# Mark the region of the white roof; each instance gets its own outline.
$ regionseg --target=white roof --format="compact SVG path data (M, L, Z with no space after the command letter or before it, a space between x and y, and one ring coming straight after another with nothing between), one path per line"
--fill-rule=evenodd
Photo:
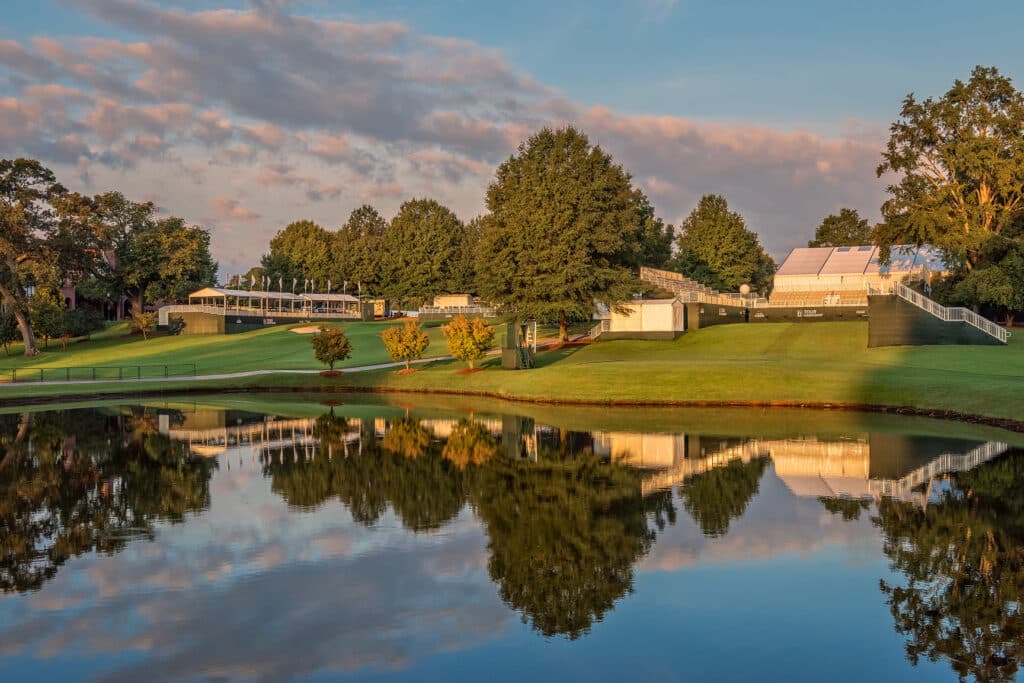
M292 294L288 292L277 292L258 290L253 291L213 287L207 287L190 294L189 297L220 297L227 296L244 298L297 300L301 298L297 295Z
M879 261L879 248L868 245L861 246L839 247L799 248L793 249L775 274L780 276L799 275L852 275L882 273L901 273L924 269L933 272L941 272L949 269L938 250L928 245L918 247L914 245L896 245L891 248L890 264L882 266Z
M333 301L354 302L358 302L358 298L353 295L332 293L329 294L313 293L302 294L300 297L312 301Z
M832 247L820 247L816 248L799 248L792 250L778 270L776 275L816 275L832 253Z

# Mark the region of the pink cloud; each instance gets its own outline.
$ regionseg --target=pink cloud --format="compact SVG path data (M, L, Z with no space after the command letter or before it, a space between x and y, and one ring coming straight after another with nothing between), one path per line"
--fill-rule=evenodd
M210 203L218 219L223 220L252 221L261 217L260 214L246 208L242 206L238 200L224 196L217 196L210 199Z

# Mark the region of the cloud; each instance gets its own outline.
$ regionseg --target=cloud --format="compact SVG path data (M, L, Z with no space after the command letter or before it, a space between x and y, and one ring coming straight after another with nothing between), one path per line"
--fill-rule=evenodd
M222 196L216 196L211 199L210 203L215 213L215 220L253 221L261 217L260 214L241 206L239 200Z
M169 211L185 215L232 192L274 187L276 201L262 203L259 212L272 228L304 215L330 225L365 201L377 202L385 214L393 212L402 198L429 193L465 217L478 214L495 166L541 125L577 124L634 175L666 220L678 223L705 193L723 193L776 256L806 239L823 216L847 204L872 217L882 198L882 185L873 175L884 130L868 122L843 122L841 135L830 139L806 131L619 112L604 106L584 106L512 67L500 52L467 40L419 33L401 23L340 21L300 16L292 3L265 0L243 9L190 10L138 0L69 0L73 6L133 39L37 36L23 41L0 41L0 143L13 152L37 155L63 175L80 172L95 191L116 187L139 197L160 187ZM264 247L258 234L236 235L219 232L214 222L214 254L230 269L252 264ZM202 168L203 183L176 186L167 177L196 177ZM648 12L672 12L675 2L648 2Z

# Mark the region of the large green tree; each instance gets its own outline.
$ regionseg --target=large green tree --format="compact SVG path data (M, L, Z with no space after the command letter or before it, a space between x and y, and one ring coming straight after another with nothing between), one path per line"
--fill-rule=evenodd
M977 66L967 82L957 80L941 98L918 101L912 93L905 98L898 121L894 123L877 175L893 174L894 182L887 187L889 197L882 206L883 222L875 232L876 243L887 248L900 243L931 244L944 251L950 261L969 271L980 263L987 243L1017 219L1024 201L1024 96L996 68Z
M263 272L273 280L284 279L290 288L293 278L302 282L307 279L315 281L319 290L323 290L331 274L332 246L332 235L318 224L308 220L300 220L289 224L275 235L270 242L270 252L262 259Z
M556 130L544 128L519 146L517 153L499 166L495 181L488 187L486 201L489 212L480 247L478 274L480 295L511 318L559 321L561 338L567 338L567 319L590 319L595 300L612 305L629 298L639 285L631 268L636 264L639 200L628 173L602 149L591 144L586 135L572 126Z
M759 491L759 484L768 463L768 458L757 458L745 463L739 460L732 460L728 464L691 477L680 487L680 494L684 502L684 506L698 524L705 535L712 537L724 536L727 532L731 521L742 516L750 502Z
M353 293L361 291L365 293L379 292L384 282L381 271L389 255L381 249L381 242L387 227L387 222L375 208L369 205L362 205L351 212L347 221L332 237L332 254L334 262L331 271L334 282L339 283L349 282L348 292Z
M843 207L838 214L831 214L825 218L817 228L813 239L808 242L808 247L830 247L867 245L872 244L872 228L868 221L860 216L857 210Z
M707 286L722 290L735 290L747 283L756 291L767 291L775 270L774 262L761 245L756 234L748 228L742 216L729 208L726 199L720 195L704 195L697 206L681 224L678 237L678 249L673 265L675 269L690 278Z
M464 225L451 210L432 199L406 200L388 225L381 241L383 293L392 298L428 300L433 295L452 292L457 285L457 271Z
M211 256L210 247L210 233L201 227L189 225L182 218L172 216L156 221L153 229L145 232L137 249L151 250L159 256L155 277L145 288L145 298L151 301L184 301L192 291L215 284L218 266Z
M36 284L36 272L41 267L48 267L57 261L60 250L56 240L60 234L54 203L67 192L57 181L53 173L36 161L27 159L4 160L0 161L0 291L4 304L13 311L24 343L24 352L27 357L39 354L31 324L29 308L29 288Z
M675 237L675 232L672 224L667 224L655 214L654 209L647 197L638 188L636 192L637 215L637 235L635 240L636 248L635 260L637 266L646 266L656 268L664 268L670 261L672 254L672 248Z

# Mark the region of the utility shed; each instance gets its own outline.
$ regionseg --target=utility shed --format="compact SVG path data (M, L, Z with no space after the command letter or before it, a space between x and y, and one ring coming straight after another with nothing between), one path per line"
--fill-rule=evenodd
M628 301L611 308L600 326L599 339L637 339L668 340L676 338L686 330L685 306L677 297L668 299L653 299Z

